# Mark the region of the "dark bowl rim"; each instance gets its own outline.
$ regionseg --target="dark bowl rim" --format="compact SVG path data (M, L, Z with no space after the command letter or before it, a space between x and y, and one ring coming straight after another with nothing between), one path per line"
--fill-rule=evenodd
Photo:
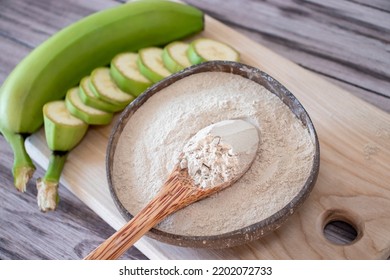
M181 235L165 232L153 227L146 235L154 239L173 245L185 247L208 248L225 248L240 245L258 239L279 228L303 203L309 195L314 187L319 173L320 157L320 148L317 134L309 115L303 106L299 101L290 91L274 78L257 68L239 62L223 61L210 61L189 67L166 78L150 87L130 104L124 109L115 123L110 134L106 154L106 167L107 179L110 193L116 206L123 217L128 221L134 217L122 204L116 194L112 179L112 160L114 156L116 145L120 137L120 135L127 122L136 111L152 96L157 93L162 89L184 78L194 74L205 72L223 72L236 74L254 81L265 87L272 93L279 97L290 109L304 125L307 128L315 146L313 162L309 175L304 185L296 196L280 210L268 217L260 221L240 229L218 235L204 236L193 236ZM261 84L260 79L264 79L270 84ZM294 105L295 111L290 107Z

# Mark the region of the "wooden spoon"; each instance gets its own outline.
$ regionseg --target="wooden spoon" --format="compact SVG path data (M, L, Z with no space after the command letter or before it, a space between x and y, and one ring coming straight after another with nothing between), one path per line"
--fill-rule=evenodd
M135 216L119 230L88 255L84 259L117 259L139 239L152 228L170 214L192 203L200 200L229 186L240 178L250 167L256 155L259 139L257 129L251 124L242 120L227 120L216 123L204 128L194 135L185 146L177 164L162 187L159 193ZM234 168L228 169L226 168L229 163L234 163ZM229 162L221 165L222 158Z

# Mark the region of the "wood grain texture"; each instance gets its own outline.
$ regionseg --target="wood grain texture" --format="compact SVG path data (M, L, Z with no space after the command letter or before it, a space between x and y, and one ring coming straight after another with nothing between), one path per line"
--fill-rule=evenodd
M13 185L13 181L11 172L13 159L11 149L2 136L0 136L0 259L78 259L82 258L107 238L114 233L113 228L102 220L99 216L61 185L59 189L61 200L58 210L50 213L41 213L37 207L35 180L43 175L44 170L38 165L35 175L27 187L27 192L23 194L16 191ZM58 30L86 15L95 12L97 8L102 9L119 4L112 1L95 1L95 5L91 5L86 1L68 1L64 2L52 1L13 1L1 0L0 8L0 84L23 57L27 55L30 51ZM122 257L128 259L142 259L146 258L140 251L133 247Z
M389 89L389 22L390 2L386 0L302 1L212 1L187 0L186 2L200 7L236 30L309 70L374 104L383 110L390 112ZM106 197L108 193L101 191L99 198L103 198L103 205L81 194L79 185L75 196L61 185L60 192L63 201L55 213L42 214L37 211L34 184L29 184L27 193L23 196L14 190L10 173L12 162L11 152L4 139L0 138L0 259L66 259L81 258L104 239L112 234L113 229L93 213L77 197L82 196L95 206L94 211L117 228L124 222ZM362 200L372 188L377 191L371 199L380 201L368 215L374 224L376 220L387 221L385 217L386 201L381 197L388 192L378 176L389 170L383 167L379 173L363 179L359 174L366 169L376 168L389 160L387 156L388 146L378 145L377 141L389 143L390 130L381 117L373 117L369 136L358 136L359 146L350 147L351 136L344 138L348 132L353 132L352 128L346 128L340 124L354 122L356 115L345 109L352 106L358 110L367 106L353 99L352 104L344 99L336 108L322 107L334 95L333 90L343 95L347 93L331 87L311 110L323 113L316 115L316 119L324 117L320 135L323 139L321 144L327 149L342 139L342 144L337 150L335 159L330 154L325 156L321 168L321 174L328 174L321 179L327 184L352 189L347 201L356 201L365 207ZM58 1L0 0L0 84L17 63L35 47L61 28L95 11L116 5L123 1L108 1L104 0L82 1L68 0ZM244 248L208 252L198 249L191 249L188 255L185 250L146 238L137 246L151 258L230 258L319 258L322 253L315 248L316 239L312 236L294 239L287 233L276 232L277 238L271 242L268 238ZM377 242L368 243L364 258L386 258L390 253ZM247 54L246 58L261 59L254 64L271 68L273 61L267 57L268 52L261 54L263 48L256 48ZM89 132L90 139L96 139L100 150L109 132L109 127ZM330 202L338 201L338 206L346 200L331 194L321 196L316 209L326 208ZM87 172L87 178L94 178L104 172L104 163L90 162L95 171ZM286 226L299 222L304 218L315 216L307 213L312 208L304 208ZM338 172L338 168L355 175L347 182L331 173ZM275 65L281 76L289 76L288 69L291 64ZM314 222L322 226L323 218L341 215L336 211L326 213ZM337 247L344 258L354 257L350 250ZM104 152L91 148L90 153L97 152L99 158L104 160ZM127 258L142 258L141 254L130 252ZM371 254L373 248L382 248L380 256ZM286 249L279 241L290 241L293 245ZM366 111L362 109L358 117L364 120ZM353 192L355 184L359 186L359 195ZM43 174L40 167L34 179ZM333 110L344 112L342 118ZM381 240L388 240L388 234L381 236ZM356 215L352 213L350 218L355 222ZM79 171L69 167L69 173ZM326 249L333 248L331 244L326 243ZM100 176L95 185L101 185ZM373 234L377 228L370 225ZM311 253L305 254L305 245ZM44 152L38 159L45 159ZM382 224L378 230L386 229ZM230 35L223 32L219 36ZM316 87L313 92L318 96ZM64 222L72 226L63 226ZM324 86L320 81L318 87ZM38 145L38 149L46 150ZM67 233L72 232L73 238ZM351 168L357 164L357 169Z
M269 259L386 259L390 253L390 242L388 238L390 230L390 187L387 182L390 171L390 115L372 106L314 74L254 42L211 18L207 17L206 21L207 29L200 35L224 41L234 46L242 55L243 62L260 68L281 82L299 99L310 115L317 130L321 148L321 165L317 183L308 200L281 228L261 239L244 245L222 250L183 248L167 245L144 237L137 243L137 247L150 258L185 259ZM71 161L64 170L63 183L82 200L114 227L118 229L124 224L108 195L108 187L104 180L104 152L109 131L107 127L95 129L89 133L83 142L69 157ZM356 241L348 246L341 246L331 243L324 237L323 228L328 221L340 219L353 224L359 232ZM29 140L28 150L44 167L47 163L48 152L42 135L37 134ZM95 172L97 177L89 176Z
M320 74L356 95L388 112L390 107L390 93L388 89L390 85L390 25L390 1L348 1L332 0L328 1L312 0L303 0L285 1L281 0L267 1L242 1L228 0L220 5L211 5L205 0L187 0L186 2L205 10L208 14L241 32L256 41L309 70Z
M39 165L32 181L28 184L26 193L17 192L13 185L10 170L12 159L11 150L5 142L4 138L0 137L1 156L0 163L0 259L78 259L82 258L112 234L114 230L84 204L67 190L64 186L60 186L59 193L61 200L57 212L43 213L39 211L37 206L35 180L43 174L43 170ZM145 256L133 247L122 257L128 259L145 259Z

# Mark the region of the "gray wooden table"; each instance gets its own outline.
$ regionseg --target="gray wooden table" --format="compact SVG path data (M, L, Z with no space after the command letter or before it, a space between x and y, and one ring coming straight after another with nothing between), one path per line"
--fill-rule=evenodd
M385 111L390 112L390 0L296 0L292 1L278 0L269 1L231 0L186 0L186 2L200 8L210 15L305 68L321 75L325 78ZM0 135L0 259L80 259L113 233L114 230L66 189L60 187L61 202L56 212L42 213L37 209L35 179L43 175L43 170L39 166L24 195L14 189L11 173L12 163L11 149ZM75 21L96 11L120 4L124 1L104 0L65 0L61 1L39 0L0 0L0 85L16 64L34 48L58 30ZM345 242L352 238L354 234L352 230L342 224L334 224L327 229L326 234L337 242ZM144 255L133 247L122 257L126 259L146 259Z

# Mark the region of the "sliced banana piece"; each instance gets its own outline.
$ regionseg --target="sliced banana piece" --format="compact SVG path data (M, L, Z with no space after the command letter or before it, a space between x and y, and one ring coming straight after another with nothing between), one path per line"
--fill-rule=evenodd
M139 54L137 62L137 65L141 73L151 81L153 82L157 82L167 77L172 74L164 65L162 58L163 50L162 48L154 47L150 47L139 50Z
M201 38L195 40L191 42L187 52L187 55L192 64L198 64L207 61L217 60L232 61L239 61L239 53L235 49L230 46L226 44L212 39L206 38Z
M139 96L143 92L152 85L152 82L143 75L142 75L137 66L138 54L129 52L119 54L111 61L111 65L110 69L112 78L121 90L128 92L135 96Z
M184 69L185 68L191 66L192 64L190 61L187 56L187 51L189 47L189 44L184 42L178 41L176 41L169 44L164 47L162 56L163 62L165 66L170 72L174 73Z
M50 150L55 151L69 151L75 147L79 143L86 133L88 128L88 124L76 117L72 115L69 111L66 106L65 101L62 100L58 101L54 101L46 103L43 108L44 124L45 134L47 143Z
M100 99L93 93L91 88L90 85L90 76L88 76L83 78L80 82L79 87L79 94L81 99L84 104L90 107L92 107L103 111L112 113L120 111L123 109L123 106L119 106L111 103L109 103Z
M82 101L79 94L79 88L75 87L68 90L65 100L67 108L72 115L82 120L88 124L93 125L104 125L110 123L113 117L113 113L106 112L89 106L85 105Z
M89 88L90 90L99 101L105 102L113 105L116 106L117 110L115 111L121 111L129 104L123 104L113 103L113 101L109 102L107 98L103 100L100 96L96 89L95 88L92 82L92 80L90 80L89 84Z
M117 85L112 78L110 73L110 69L106 67L99 67L92 71L91 76L91 87L90 87L92 91L99 99L104 101L118 106L123 108L129 104L130 102L134 100L134 96L121 90Z

